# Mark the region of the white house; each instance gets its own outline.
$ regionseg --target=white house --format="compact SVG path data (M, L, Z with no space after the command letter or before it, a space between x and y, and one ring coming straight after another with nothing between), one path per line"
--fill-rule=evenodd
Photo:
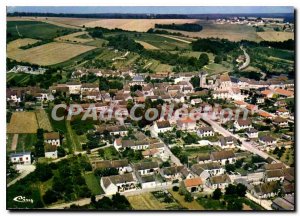
M244 119L246 120L242 119L239 119L234 122L234 127L235 127L237 131L246 129L251 128L252 128L252 124L250 119Z
M245 132L249 139L250 138L258 138L258 131L256 129L252 128L250 128L246 129L246 132Z
M273 121L273 124L280 127L288 127L288 120L284 118L280 117L276 117Z
M195 98L197 99L192 99L191 101L191 105L196 106L194 105L201 104L202 103L202 99L200 98Z
M182 118L178 120L177 121L177 128L180 130L195 130L196 126L196 120L193 119L189 117L184 117L186 118Z
M226 165L224 164L228 163L230 164L235 163L236 159L235 161L235 156L233 152L234 151L228 150L222 150L224 151L212 152L210 156L211 161L216 162L218 162L222 164L222 165Z
M140 174L141 176L145 175L154 174L159 168L159 167L157 162L139 162L141 163L137 163L133 165L134 170Z
M223 137L223 135L220 139L219 144L222 149L230 149L235 148L236 144L235 146L236 141L235 140L232 136L227 137Z
M230 177L226 174L223 175L215 176L210 177L207 181L207 186L213 189L219 188L221 189L225 189L231 182L231 181Z
M184 170L184 166L173 166L171 167L167 167L160 169L160 172L163 177L168 181L179 180L181 180L183 176L182 175L181 171L182 171L183 168Z
M93 169L98 169L113 168L117 169L119 174L123 174L125 173L132 172L132 169L128 162L128 159L122 159L120 160L109 160L93 161L92 164Z
M224 174L225 170L219 163L215 162L211 162L211 163L200 164L196 164L192 165L191 170L192 171L198 176L202 178L201 179L205 180L210 177L213 176L220 175Z
M130 148L134 150L144 150L149 148L149 142L145 140L132 140L116 139L114 142L114 147L119 151L125 150L126 148Z
M202 138L203 137L207 137L214 136L215 132L214 134L214 131L212 127L202 127L198 129L197 134L198 136Z
M136 180L132 173L126 173L128 174L110 176L106 177L102 177L100 181L100 184L106 195L110 195L115 194L118 192L132 191L136 190L137 181Z
M153 122L155 123L151 126L150 131L151 131L151 135L157 137L159 133L162 133L172 130L172 128L169 121L167 120L162 120L164 121L159 121Z
M67 82L66 84L69 89L69 93L72 94L80 94L81 90L81 83L77 82Z
M277 141L276 139L270 136L266 135L262 136L260 136L259 139L259 143L260 143L267 146L271 146L276 145Z
M277 181L283 182L284 178L284 175L283 170L282 170L276 169L278 170L267 170L265 173L265 174L264 178L266 182Z
M31 152L22 152L18 153L11 153L10 155L10 159L13 164L23 164L28 165L26 164L31 164Z
M45 158L49 158L54 159L58 158L57 145L53 145L50 143L45 143L44 147L45 151Z
M44 142L52 145L60 146L60 137L58 132L50 132L48 133L44 133Z
M279 191L278 190L279 188L277 182L273 181L274 182L270 182L259 184L254 185L250 192L255 197L259 199L267 199L273 197L277 195Z

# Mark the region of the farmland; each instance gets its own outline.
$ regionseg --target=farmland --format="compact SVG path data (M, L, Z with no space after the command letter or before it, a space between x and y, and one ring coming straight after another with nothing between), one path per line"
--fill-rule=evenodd
M93 39L87 36L87 32L76 32L74 33L73 33L66 35L55 38L56 41L70 42L79 43L86 43L92 41L93 41ZM83 37L84 35L88 37Z
M36 115L38 122L39 128L43 128L46 131L50 131L48 132L52 131L52 127L49 119L47 114L44 109L40 109L36 111Z
M84 175L85 180L88 187L91 191L93 195L96 195L103 194L103 191L100 185L100 183L99 179L95 176L93 172L89 173L88 173Z
M283 41L291 39L294 39L294 33L292 32L282 32L270 31L266 31L264 32L260 32L256 33L264 40L269 41Z
M53 25L48 23L33 21L8 21L7 24L7 33L11 36L7 39L14 38L18 38L23 37L27 38L40 39L53 39L53 38L72 33L73 32L77 30L61 27L62 26Z
M10 122L7 127L7 133L15 133L19 134L28 133L28 134L32 133L36 133L38 128L38 124L35 113L33 112L14 112L12 115Z
M142 41L140 41L136 40L137 43L139 43L146 49L158 50L158 48L146 42Z
M75 44L55 42L50 43L39 46L24 50L16 49L12 51L7 53L9 58L11 58L20 62L28 62L33 64L44 65L52 65L60 63L68 60L81 54L94 49L97 47ZM12 45L9 42L8 46L8 50L10 50ZM12 46L15 47L15 42Z

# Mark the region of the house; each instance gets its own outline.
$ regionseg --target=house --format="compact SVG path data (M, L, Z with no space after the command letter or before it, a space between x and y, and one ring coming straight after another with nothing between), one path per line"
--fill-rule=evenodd
M199 192L203 190L203 186L204 186L202 181L200 177L195 177L197 178L186 179L183 181L184 187L185 185L186 190L192 193L197 192Z
M177 121L177 126L179 130L186 130L190 131L191 130L195 130L196 126L196 120L193 119L189 117L186 117L182 118L178 120Z
M204 180L205 180L211 176L220 175L224 174L225 170L219 163L215 162L211 162L211 163L200 164L196 164L192 165L191 170L192 171L199 177Z
M129 84L130 86L139 85L144 86L148 84L144 81L144 77L140 75L137 75L133 77L131 82Z
M223 175L215 176L210 177L207 182L207 186L213 189L219 188L221 189L225 189L231 182L231 181L230 177L226 174Z
M267 172L267 170L280 170L285 168L285 165L282 163L274 163L270 164L266 164L265 163L264 168Z
M99 92L99 85L96 83L83 83L81 86L81 92L90 92L95 91Z
M276 139L268 135L262 135L264 136L260 136L259 139L259 143L260 143L267 146L271 146L276 145L277 142Z
M282 170L277 169L275 170L267 170L265 173L265 174L264 178L266 182L277 181L283 182L284 178L284 174Z
M132 172L132 169L130 165L129 164L127 159L122 159L120 160L107 160L97 161L93 161L92 164L93 169L101 169L114 168L118 170L119 174L123 174L125 173Z
M19 153L11 153L10 155L10 159L13 164L25 164L23 165L31 164L31 152L21 152Z
M72 94L80 94L81 87L81 83L79 82L67 82L66 85L69 89L69 93Z
M180 170L182 171L180 171L182 175L183 179L190 179L195 177L193 173L188 169L185 167L182 169Z
M157 137L159 133L162 133L172 130L172 128L169 121L167 120L161 120L163 121L158 121L154 122L154 123L150 129L151 133L151 135Z
M277 117L273 119L273 124L280 127L288 127L288 120L284 118L280 117Z
M288 112L290 111L285 108L282 107L280 108L276 111L276 115L283 117L289 117L290 113Z
M132 140L116 139L114 142L114 147L119 151L125 150L126 148L130 148L134 150L144 150L149 148L149 142L145 140Z
M158 163L156 162L139 162L141 163L137 163L133 165L134 170L140 174L141 176L150 174L154 174L159 168Z
M158 149L154 148L152 149L147 149L142 152L142 154L144 158L159 157L160 155L160 153Z
M272 182L263 183L254 185L250 191L253 196L259 199L265 199L273 197L277 195L278 193L279 188L280 188L277 182L275 181L270 181Z
M44 133L44 142L52 145L60 146L60 139L59 132L50 132L48 133Z
M154 174L150 175L145 175L141 176L138 174L137 173L137 177L139 181L139 182L141 185L142 189L149 188L155 188L157 185L156 176Z
M213 128L211 127L202 127L197 130L197 135L202 138L205 137L215 136L213 135L215 134Z
M223 165L227 164L228 163L230 164L235 163L236 159L235 161L235 156L233 152L234 151L228 150L222 150L224 151L213 152L211 153L210 158L212 162L219 162Z
M198 155L196 158L196 160L199 164L208 163L212 162L211 158L209 154L200 154L202 155Z
M136 180L132 173L126 173L128 174L110 176L106 177L102 177L100 181L100 184L106 195L110 195L115 194L118 192L120 192L131 191L136 190L137 181Z
M273 91L266 89L268 90L261 91L261 93L264 97L268 98L272 98L274 93Z
M184 166L173 166L171 167L167 167L160 169L160 172L163 177L168 181L181 180L182 178L182 174L181 172L183 168L184 170Z
M248 128L248 130L247 128L245 132L249 139L250 138L258 138L258 131L256 129L252 128Z
M201 98L195 98L197 99L192 99L190 103L192 103L190 104L194 106L203 102Z
M275 210L290 211L294 211L295 208L294 203L294 195L286 195L283 197L278 197L273 200L271 207Z
M234 122L234 126L237 131L246 129L251 128L252 128L252 123L250 119L239 119Z
M45 153L45 158L49 158L54 159L58 158L57 145L54 144L54 145L50 143L45 143L44 147Z
M235 148L236 141L234 137L231 136L227 137L223 137L223 135L220 139L219 144L222 149L230 149Z
M105 131L109 132L110 136L111 135L117 136L116 135L122 136L122 137L127 135L128 134L128 130L125 126L121 125L104 125L106 126L101 126L97 128L97 131L101 133L102 135Z
M284 98L289 98L294 97L294 92L279 88L278 88L274 90L275 94L276 94Z

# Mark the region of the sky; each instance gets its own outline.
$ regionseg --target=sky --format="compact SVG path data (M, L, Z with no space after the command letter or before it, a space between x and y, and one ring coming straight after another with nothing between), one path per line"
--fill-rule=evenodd
M294 7L284 6L280 6L276 7L272 6L234 6L183 6L151 6L147 7L143 6L125 6L121 7L117 6L114 7L110 6L91 6L87 7L77 6L75 7L71 6L65 7L67 6L52 7L54 6L45 7L47 6L16 6L12 7L8 6L7 9L8 12L22 12L59 13L78 13L82 14L95 13L141 13L146 14L150 13L159 14L219 14L242 13L294 13Z

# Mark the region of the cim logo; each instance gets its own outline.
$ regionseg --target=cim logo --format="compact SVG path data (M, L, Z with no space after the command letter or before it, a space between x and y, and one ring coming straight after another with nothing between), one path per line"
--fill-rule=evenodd
M26 197L24 196L18 196L13 199L13 200L17 202L24 203L33 203L33 199L26 199Z

